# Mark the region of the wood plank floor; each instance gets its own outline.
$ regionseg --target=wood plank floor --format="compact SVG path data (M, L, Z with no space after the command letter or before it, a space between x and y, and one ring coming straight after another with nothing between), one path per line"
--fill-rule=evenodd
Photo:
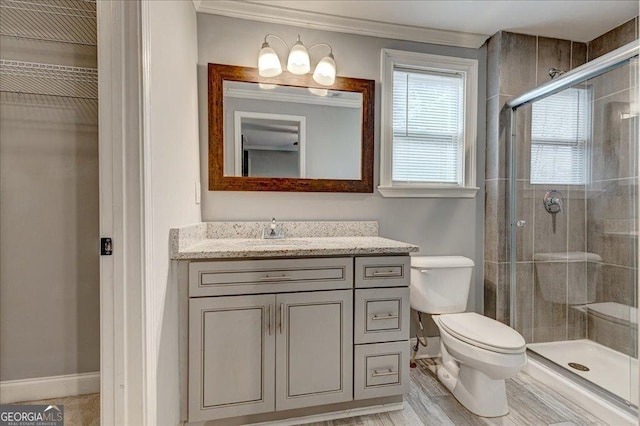
M507 380L507 390L510 413L503 417L491 419L477 417L465 409L438 380L429 369L430 360L418 360L418 368L411 369L411 391L405 398L405 408L401 411L343 419L310 424L314 426L340 426L353 425L376 426L390 426L405 425L409 426L432 425L436 426L445 425L466 426L485 425L508 426L551 425L561 426L606 425L603 421L595 417L524 373L519 374L516 378ZM52 400L29 402L41 404L59 404L65 406L65 426L99 425L99 394L86 395Z
M410 370L411 388L409 395L405 395L405 409L400 411L311 424L315 426L362 425L368 426L407 425L457 425L495 425L502 426L555 425L559 426L580 425L606 425L606 423L590 414L539 382L521 372L516 378L507 380L507 392L510 411L508 415L498 418L481 418L465 409L438 380L428 367L433 362L429 360L419 360L417 368Z

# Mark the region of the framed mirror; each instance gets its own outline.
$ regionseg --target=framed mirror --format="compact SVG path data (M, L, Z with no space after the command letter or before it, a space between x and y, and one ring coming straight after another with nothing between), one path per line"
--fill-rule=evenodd
M337 77L334 85L330 87L319 86L310 75L295 75L285 72L277 77L265 78L259 76L257 69L253 68L215 64L208 64L209 90L209 190L250 191L351 192L372 193L373 189L374 100L375 82L371 80Z

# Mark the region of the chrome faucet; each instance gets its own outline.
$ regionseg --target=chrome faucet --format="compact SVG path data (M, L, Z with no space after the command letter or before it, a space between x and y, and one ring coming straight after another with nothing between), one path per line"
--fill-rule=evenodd
M278 225L276 220L274 216L271 221L269 225L265 225L263 229L263 239L284 239L284 232L282 228L282 225Z

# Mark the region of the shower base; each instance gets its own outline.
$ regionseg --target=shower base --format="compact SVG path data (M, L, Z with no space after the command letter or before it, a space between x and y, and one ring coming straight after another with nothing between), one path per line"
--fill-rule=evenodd
M528 344L528 348L539 355L570 371L626 401L630 401L635 404L638 400L638 360L606 347L590 340L583 339L579 340ZM585 372L584 367L589 369ZM572 363L573 367L568 365Z

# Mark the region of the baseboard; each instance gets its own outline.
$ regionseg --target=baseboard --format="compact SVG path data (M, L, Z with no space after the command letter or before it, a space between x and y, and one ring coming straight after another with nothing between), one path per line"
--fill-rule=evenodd
M427 337L427 347L420 345L416 359L436 358L440 356L440 336L435 336L433 337ZM415 337L410 339L411 350L411 354L413 354L413 347L415 347L417 340Z
M100 391L100 372L87 373L45 377L19 380L4 381L0 382L0 404L7 404L16 402L31 401L81 395L83 394L96 393Z

